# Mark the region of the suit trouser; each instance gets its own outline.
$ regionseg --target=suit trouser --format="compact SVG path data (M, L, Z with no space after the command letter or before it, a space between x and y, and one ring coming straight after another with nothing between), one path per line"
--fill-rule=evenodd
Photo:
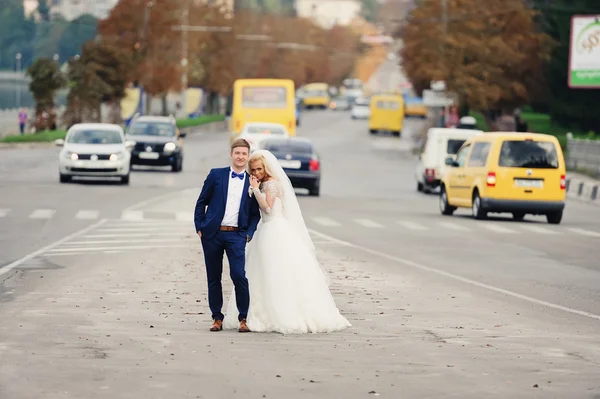
M222 284L223 258L226 252L230 267L230 276L233 282L235 289L236 302L239 314L238 320L246 319L250 302L248 283L245 272L245 257L246 239L236 231L223 231L219 230L214 236L209 239L202 237L202 243L207 273L209 306L212 313L212 318L216 320L223 320L224 316L222 312L223 302Z

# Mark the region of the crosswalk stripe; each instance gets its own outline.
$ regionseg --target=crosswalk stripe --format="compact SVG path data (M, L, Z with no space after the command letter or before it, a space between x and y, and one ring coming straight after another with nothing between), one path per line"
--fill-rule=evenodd
M457 231L470 231L470 229L464 226L450 222L439 222L440 226L442 226L449 229Z
M532 225L524 225L520 226L522 229L526 230L540 234L551 235L555 235L559 234L558 232L547 229L543 227Z
M153 227L125 228L106 228L98 229L97 232L107 233L109 232L114 233L118 233L118 232L122 233L127 232L140 233L157 231L160 232L180 232L185 233L190 231L190 226L172 227L161 226L157 226Z
M370 228L383 228L384 226L369 219L364 219L358 218L360 219L354 219L355 222L365 227Z
M122 220L140 221L144 220L144 215L143 211L123 211L121 217Z
M127 233L99 234L95 234L82 236L82 238L91 238L95 239L104 238L142 238L149 237L147 238L156 237L182 237L187 235L191 235L196 237L196 233L192 232L174 232L162 233L158 232L150 233Z
M97 219L99 216L99 211L95 210L81 210L76 214L76 218L79 219L87 219L85 220L92 219Z
M569 228L569 230L574 232L578 234L593 237L600 237L600 233L583 229L575 228Z
M10 209L0 209L0 217L4 217L7 216L7 215L10 211Z
M180 242L186 239L179 237L177 238L169 238L147 239L137 239L115 240L89 240L70 242L63 244L63 246L69 246L86 245L90 246L95 245L114 244L133 243L152 243L175 242ZM196 236L195 241L198 240Z
M177 212L176 215L176 219L177 221L186 222L192 222L194 219L194 214L191 212Z
M428 228L417 223L409 221L398 221L397 223L404 227L409 229L412 230L418 230L422 231L424 230L428 230Z
M47 209L38 209L33 212L33 213L29 215L29 218L36 219L49 219L53 216L56 211L55 210Z
M72 247L66 248L62 247L48 251L48 253L77 252L106 251L126 250L145 249L154 249L177 248L190 248L189 244L177 244L173 245L162 245L158 247L154 245L147 245L119 246L95 247L84 246L86 247Z
M506 234L510 233L514 233L516 232L508 228L495 224L483 224L483 227L494 232Z
M342 225L340 224L334 220L326 217L313 217L312 220L319 224L320 224L327 227L338 227Z

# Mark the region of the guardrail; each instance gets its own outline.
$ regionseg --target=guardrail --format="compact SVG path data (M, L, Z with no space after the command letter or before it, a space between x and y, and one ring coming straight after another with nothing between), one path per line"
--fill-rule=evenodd
M566 158L567 168L570 170L583 172L596 178L600 178L600 140L580 139L575 139L569 136L567 139L567 160Z

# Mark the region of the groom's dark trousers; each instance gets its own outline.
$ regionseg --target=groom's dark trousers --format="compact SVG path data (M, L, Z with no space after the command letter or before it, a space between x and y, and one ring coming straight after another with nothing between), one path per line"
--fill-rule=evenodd
M223 257L226 252L230 267L230 273L235 289L239 320L246 318L249 306L249 294L248 283L245 273L245 249L247 241L253 237L261 216L256 198L248 196L249 180L246 176L239 211L237 230L221 226L225 212L229 181L231 172L229 167L211 170L204 183L196 204L194 220L196 231L202 233L202 243L207 273L209 306L214 320L223 320L224 316L222 312L223 302L222 283Z

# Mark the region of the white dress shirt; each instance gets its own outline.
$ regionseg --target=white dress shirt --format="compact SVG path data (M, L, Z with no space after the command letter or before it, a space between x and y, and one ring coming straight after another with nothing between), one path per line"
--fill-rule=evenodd
M228 176L229 178L227 195L225 213L221 225L226 226L238 227L238 220L241 203L245 181L247 177L246 171L242 172L244 175L244 179L240 179L237 177L231 177L231 167Z

